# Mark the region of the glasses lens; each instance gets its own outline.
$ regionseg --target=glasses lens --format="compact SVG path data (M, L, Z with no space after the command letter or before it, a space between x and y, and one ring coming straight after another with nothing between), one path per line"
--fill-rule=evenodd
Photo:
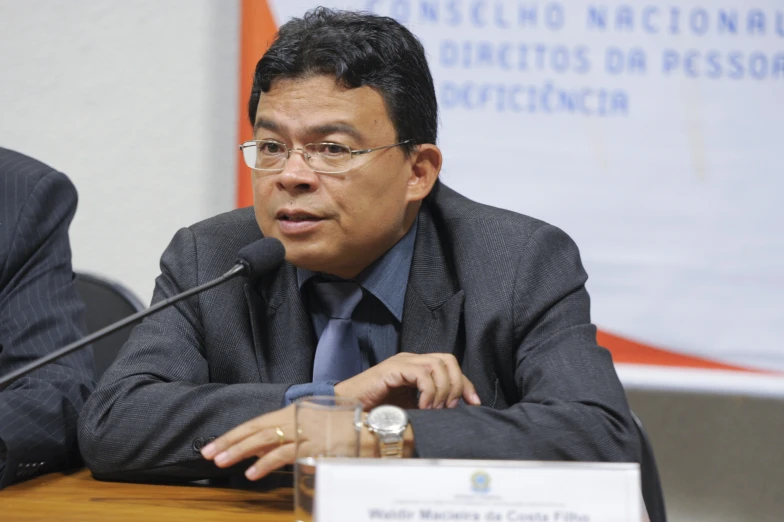
M287 151L285 145L272 141L261 141L259 142L246 142L242 148L243 155L246 165L251 168L259 170L282 170L285 164L287 156Z
M344 145L333 143L318 143L314 144L308 144L305 148L311 166L316 172L333 173L344 172L347 168L352 156L350 148Z

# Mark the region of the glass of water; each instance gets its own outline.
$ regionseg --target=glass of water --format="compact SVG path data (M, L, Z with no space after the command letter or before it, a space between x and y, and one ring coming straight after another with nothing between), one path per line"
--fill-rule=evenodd
M299 399L295 404L296 426L296 455L294 479L295 493L295 521L300 522L313 522L316 472L319 460L326 458L359 457L359 438L361 426L362 404L358 399L330 396L313 396Z

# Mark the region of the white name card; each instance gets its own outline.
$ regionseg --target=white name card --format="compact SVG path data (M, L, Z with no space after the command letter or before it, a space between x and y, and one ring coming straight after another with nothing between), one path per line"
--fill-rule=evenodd
M318 522L413 521L461 522L468 521L495 522L639 522L642 518L643 508L640 490L640 473L638 464L511 461L444 460L403 459L399 460L361 459L325 459L318 462L316 476L314 520Z

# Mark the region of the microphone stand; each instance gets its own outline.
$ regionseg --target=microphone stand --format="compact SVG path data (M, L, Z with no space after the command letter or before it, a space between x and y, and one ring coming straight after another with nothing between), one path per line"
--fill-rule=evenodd
M150 315L170 305L203 291L207 290L243 273L247 269L246 265L238 263L223 275L213 280L157 303L149 308L129 316L113 324L96 331L89 335L32 362L0 378L0 390L4 389L13 382L27 374L53 361L71 353L87 345L115 332L125 326Z

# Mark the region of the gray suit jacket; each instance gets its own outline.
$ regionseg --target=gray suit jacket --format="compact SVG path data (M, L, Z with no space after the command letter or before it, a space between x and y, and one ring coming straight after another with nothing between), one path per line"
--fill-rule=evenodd
M0 148L0 374L6 374L85 335L83 312L84 307L75 290L67 229L76 211L77 192L66 176L39 162L15 152ZM5 446L6 458L0 457L0 488L21 479L80 463L76 438L76 425L79 412L94 385L92 355L88 348L58 360L18 380L0 393L0 447Z
M439 182L422 207L405 302L400 350L416 353L443 352L456 354L466 376L475 384L483 406L409 412L420 457L639 461L639 444L626 400L608 352L597 346L584 283L586 279L575 244L559 229L528 217L472 202ZM124 480L219 477L238 470L221 470L199 456L203 443L249 419L281 407L285 390L292 384L310 382L316 344L312 324L298 292L295 267L287 263L259 281L234 280L160 313L137 326L113 366L106 372L80 418L80 445L86 462L97 478ZM153 301L160 300L220 275L231 266L238 250L261 236L251 208L244 208L215 217L178 232L163 255Z

